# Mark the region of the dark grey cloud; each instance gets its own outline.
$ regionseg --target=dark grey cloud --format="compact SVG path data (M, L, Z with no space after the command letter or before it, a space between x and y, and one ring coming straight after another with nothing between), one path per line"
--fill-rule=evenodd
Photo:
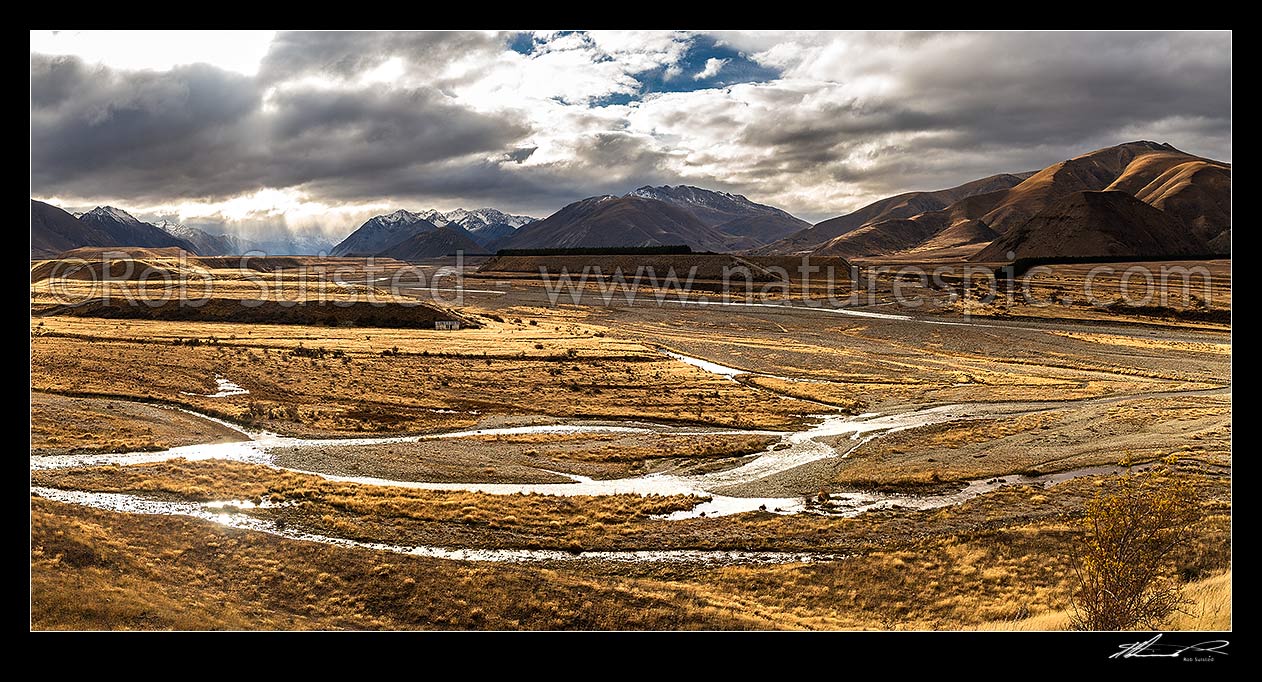
M38 192L66 192L81 196L95 193L122 196L164 194L184 195L187 190L180 185L206 178L218 165L229 164L246 148L248 121L259 110L260 96L251 79L203 65L182 66L167 72L118 72L102 67L89 68L75 58L32 55L31 102L32 187Z
M431 88L277 89L264 101L265 87L256 80L199 64L163 72L121 72L101 67L87 67L75 58L32 55L32 187L41 195L112 196L128 200L160 200L176 198L221 198L265 188L298 186L332 179L364 189L418 165L469 155L511 154L530 128L519 119L473 112ZM377 198L381 193L353 196L335 192L336 199Z
M504 156L504 160L513 162L519 164L529 159L538 149L535 145L531 147L522 147L509 151Z
M996 33L975 35L915 34L914 49L933 51L937 58L876 59L853 75L890 79L890 88L823 107L801 108L788 101L782 113L740 128L739 138L751 147L774 150L771 158L747 169L752 173L774 171L782 176L776 183L792 184L792 177L815 173L863 188L876 197L906 190L945 187L990 173L1033 169L1098 148L1136 139L1156 139L1204 156L1230 161L1230 37L1222 34L1170 33ZM877 34L865 37L876 50L907 38Z
M776 202L807 219L823 219L895 192L946 187L997 172L1030 170L1104 146L1136 139L1155 139L1200 155L1231 160L1230 85L1230 33L866 33L839 37L853 48L838 58L826 46L835 36L809 33L783 40L803 42L798 58L788 49L767 57L786 78L757 88L756 101L736 101L735 89L659 95L691 98L689 107L656 107L652 118L636 118L634 100L628 111L579 103L531 120L526 113L489 113L459 100L460 89L487 75L479 69L527 58L507 52L509 35L468 32L300 32L279 34L254 78L195 64L162 72L123 72L64 57L31 56L32 186L37 196L110 197L121 203L189 198L220 199L269 187L297 187L329 203L383 201L414 207L480 204L543 215L585 195L621 193L641 184L698 184ZM356 77L396 57L413 86L359 83ZM305 77L334 81L330 88L302 85ZM504 105L535 93L508 89ZM576 79L596 73L574 66Z
M276 109L267 117L266 130L270 145L265 156L268 182L276 186L289 186L324 180L332 180L334 185L354 181L391 184L393 174L406 175L410 168L442 160L502 151L530 132L528 126L517 120L477 113L447 101L442 95L428 89L382 91L383 90L311 90L278 93L270 103ZM337 191L336 198L355 199L365 195L344 196Z
M644 149L639 162L611 167L608 173L592 174L592 158L627 158L616 154L611 147L619 147L623 154L630 153L631 144L605 141L605 146L583 151L579 156L566 161L533 166L524 171L515 164L489 160L436 162L409 166L406 172L385 174L375 178L367 175L346 177L334 176L308 184L305 188L319 195L339 200L376 199L391 202L402 207L420 208L430 206L510 206L517 212L542 217L550 214L562 206L593 195L621 194L643 184L663 184L676 178L674 174L662 168L655 153Z

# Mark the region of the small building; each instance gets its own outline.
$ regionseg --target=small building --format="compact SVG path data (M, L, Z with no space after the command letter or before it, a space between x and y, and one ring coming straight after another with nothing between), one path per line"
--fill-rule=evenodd
M435 320L434 325L435 330L444 331L454 331L460 329L460 321L456 320Z

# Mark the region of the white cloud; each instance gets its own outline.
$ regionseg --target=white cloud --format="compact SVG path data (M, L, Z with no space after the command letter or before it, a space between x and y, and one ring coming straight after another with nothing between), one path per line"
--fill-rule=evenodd
M245 75L255 75L275 35L275 31L178 31L156 30L116 31L31 31L31 51L49 55L74 55L86 61L120 69L165 71L180 65L203 63Z
M729 59L713 58L708 58L704 64L704 68L693 76L694 80L701 80L712 77L718 74L723 67L730 61Z
M359 82L365 84L388 84L398 82L405 72L405 64L403 58L393 57L373 68L360 74Z
M365 196L304 186L301 197L265 187L241 194L238 204L197 205L221 215L282 215L308 221L321 211L347 219L382 203L418 209L433 196L455 203L491 203L514 212L547 213L571 197L630 189L617 183L683 182L743 193L813 219L824 219L900 190L940 188L995 172L1027 170L1092 148L1145 136L1230 160L1229 100L1230 34L932 33L785 31L719 31L710 38L779 74L767 82L645 95L642 80L659 74L669 90L734 71L729 59L710 57L699 71L685 75L684 58L698 36L680 31L595 31L586 33L536 32L529 55L508 49L509 33L299 34L276 38L289 47L269 54L263 68L261 108L274 114L285 97L307 91L345 91L349 103L370 96L393 100L410 89L440 92L430 103L520 124L522 136L452 161L424 180L416 168L384 160L360 186L414 187L417 199ZM199 60L248 75L257 71L266 46L266 33L85 32L73 34L32 33L32 53L71 54L122 69L165 69ZM325 142L313 150L349 186L345 161L363 152ZM518 148L536 148L528 157L500 163ZM442 180L468 176L468 184L452 190ZM63 95L51 77L48 98ZM435 126L450 117L438 115L424 120ZM488 188L471 200L469 186ZM401 117L405 137L414 124Z

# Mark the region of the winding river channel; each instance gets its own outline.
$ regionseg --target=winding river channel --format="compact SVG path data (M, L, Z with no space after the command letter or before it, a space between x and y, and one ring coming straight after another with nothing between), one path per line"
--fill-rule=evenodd
M887 414L815 415L812 426L793 432L693 429L642 422L585 422L476 429L424 435L365 438L305 439L252 430L190 410L181 410L239 432L241 441L184 446L158 452L37 456L30 457L31 470L151 463L180 458L188 460L220 459L252 463L322 476L329 480L433 490L457 490L495 494L598 495L693 495L709 499L691 509L666 515L666 519L719 516L759 510L782 514L820 513L801 497L746 497L726 491L824 459L847 457L858 447L884 435L946 422L1042 412L1077 405L1126 399L1118 396L1069 403L971 403L937 406ZM614 433L631 434L749 434L780 436L773 445L732 468L694 475L660 473L604 480L560 473L571 481L560 483L452 483L349 477L277 466L274 453L283 448L352 447L486 436L487 435ZM460 549L376 544L314 534L283 527L238 511L260 502L222 502L205 503L156 500L134 495L31 487L32 493L47 499L125 513L180 515L208 520L232 527L264 532L300 540L433 557L475 561L516 562L574 560L753 563L810 561L834 557L805 553L696 550L572 552L529 549ZM1011 475L967 481L951 492L921 495L856 491L831 494L829 515L854 516L871 510L892 508L931 509L958 504L996 489L1017 485L1051 486L1077 477L1118 473L1122 467L1097 466L1035 476ZM759 374L668 351L671 357L734 380L737 374ZM1228 388L1185 393L1226 392ZM220 380L220 393L229 394Z

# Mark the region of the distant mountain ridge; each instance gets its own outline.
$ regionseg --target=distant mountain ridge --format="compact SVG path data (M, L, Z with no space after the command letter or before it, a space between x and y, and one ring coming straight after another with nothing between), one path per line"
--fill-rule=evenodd
M84 223L75 216L55 206L31 199L31 259L51 258L62 252L85 246L110 246L112 241L111 235L95 226Z
M495 225L504 225L516 229L539 219L529 216L508 214L493 208L485 207L477 209L469 210L460 208L444 213L433 210L427 212L423 217L438 225L455 223L472 233L477 234Z
M503 242L501 248L527 248L630 247L677 245L684 244L698 251L726 251L738 249L742 240L705 224L691 212L672 203L638 196L622 196L605 195L584 199L568 205L546 218L519 229L517 233Z
M228 234L214 234L203 228L163 220L155 224L139 220L125 210L110 206L102 206L77 215L43 202L31 199L31 259L53 258L64 252L83 247L158 248L178 248L197 256L226 256L256 251L274 255L313 255L329 252L333 245L321 235L287 233L260 240L251 240Z
M244 242L227 234L213 235L206 231L198 228L163 220L154 225L174 237L185 241L192 245L194 254L205 256L219 256L243 253L251 249L242 248Z
M470 233L455 223L449 223L430 230L416 233L374 255L402 260L420 260L448 256L458 252L478 253L484 250L481 244L474 240Z
M93 246L111 246L115 245L150 248L177 247L196 254L196 248L186 240L171 234L151 224L139 220L125 211L111 206L100 206L79 216L78 221L110 236L113 243Z
M809 224L778 208L753 202L743 196L685 185L644 186L620 196L606 195L591 197L569 204L543 220L527 225L499 244L500 248L537 248L628 247L686 245L697 251L738 251L757 247L790 233L806 228Z
M1024 173L1004 173L990 176L947 189L932 191L907 192L874 202L851 213L825 221L753 252L768 255L796 255L810 253L836 238L865 226L891 220L909 219L926 212L944 209L959 201L978 195L1004 190L1016 186L1036 172L1032 171Z
M623 196L633 196L667 202L688 210L705 224L727 234L766 244L809 227L809 223L796 217L781 209L751 201L744 196L683 185L673 187L666 185L658 187L648 186L641 187Z
M482 208L471 210L460 208L446 213L432 209L416 213L402 208L392 213L373 217L361 225L332 249L331 256L386 256L389 251L396 257L402 253L428 253L444 244L451 247L451 251L434 255L444 255L459 250L476 253L491 250L491 246L514 234L519 227L535 221L532 217L505 213L493 208ZM420 235L434 232L440 228L450 228L431 237L421 239ZM402 245L409 241L411 246L404 246L401 251L393 252L394 247ZM411 259L431 257L427 255L411 255Z
M368 257L376 255L420 232L436 230L437 226L414 213L404 210L398 210L389 214L376 216L368 220L332 249L331 256L353 256Z
M1038 257L1039 252L1081 252L1083 248L1137 250L1136 255L1188 254L1189 243L1204 254L1229 254L1231 243L1231 164L1184 153L1167 143L1137 141L1099 149L1034 171L993 175L947 189L905 193L879 200L853 212L811 225L778 208L754 202L744 196L685 185L642 186L621 196L603 195L575 201L542 220L489 208L414 212L403 209L369 219L335 246L319 235L296 235L253 241L188 225L145 223L118 207L100 206L78 216L32 199L31 234L32 258L47 257L78 247L180 248L197 255L225 255L253 250L296 254L328 252L336 256L390 256L417 259L459 251L488 253L501 248L561 248L686 245L697 251L741 252L757 255L820 255L853 258L894 256L930 259L996 257L1000 243L1014 252ZM1155 214L1116 197L1078 196L1086 193L1123 194L1159 212ZM1136 233L1129 236L1098 222L1108 217ZM1191 239L1172 236L1166 217L1173 219ZM1161 243L1145 247L1130 237L1142 235ZM1080 244L1056 244L1057 239L1076 239Z

